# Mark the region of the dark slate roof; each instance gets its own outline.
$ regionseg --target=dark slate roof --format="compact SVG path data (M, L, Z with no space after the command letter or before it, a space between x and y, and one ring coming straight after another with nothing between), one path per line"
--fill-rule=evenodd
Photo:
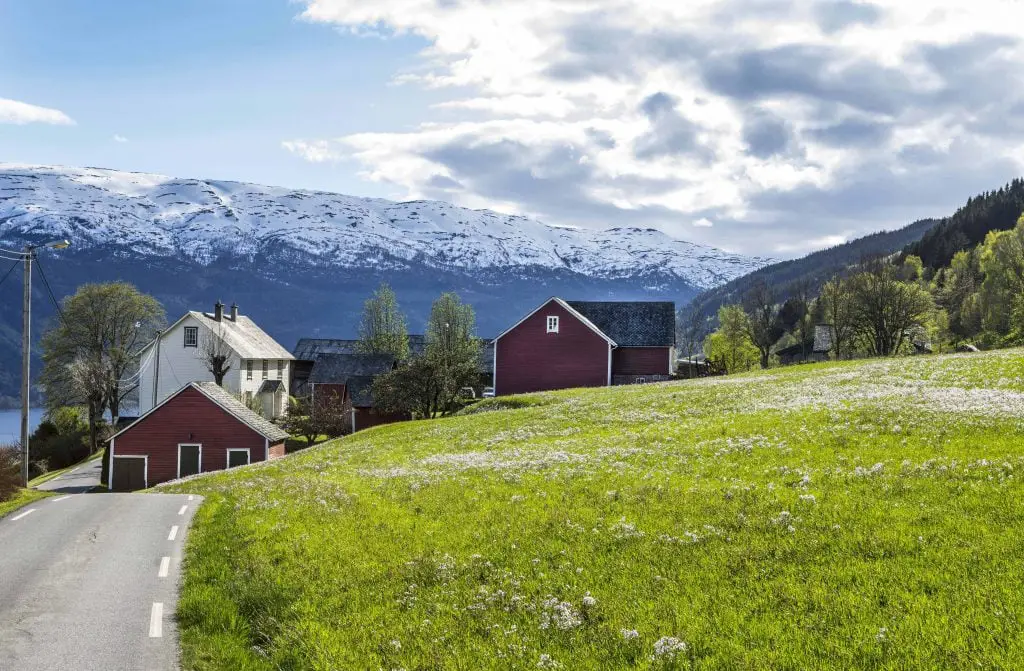
M620 347L669 347L675 345L675 306L673 302L613 302L569 301L568 305L584 316Z
M797 343L778 350L775 353L780 356L792 356L805 353L810 354L814 351L814 339L809 339L801 343Z
M263 381L257 393L274 393L280 391L283 387L283 381L279 380L268 380Z
M363 375L361 376L354 376L348 379L347 386L353 407L362 408L373 407L372 394L372 387L375 377L370 375Z
M352 377L366 375L373 376L388 372L393 369L396 362L394 358L388 355L364 354L319 354L316 358L308 380L311 383L343 384Z
M319 354L358 354L358 339L331 339L301 338L293 351L293 355L297 360L315 361ZM424 335L413 334L408 336L410 354L422 354L426 347L426 339Z
M190 383L205 394L226 411L240 421L270 440L275 442L287 439L290 435L275 424L251 410L238 400L229 392L213 382L194 382Z

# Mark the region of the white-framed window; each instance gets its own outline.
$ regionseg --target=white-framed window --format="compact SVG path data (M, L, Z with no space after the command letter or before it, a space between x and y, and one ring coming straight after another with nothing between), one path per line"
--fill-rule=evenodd
M638 377L634 380L636 384L643 384L647 381L645 377Z
M227 468L232 468L240 466L249 465L251 460L249 448L229 448L227 451Z
M546 333L559 333L559 316L547 316L546 321Z
M184 327L184 341L183 346L186 348L194 348L198 347L198 327Z
M269 360L262 360L262 379L264 380L268 379L269 375Z
M253 380L253 360L246 360L245 364L246 366L246 380Z
M277 360L277 380L284 380L284 360Z

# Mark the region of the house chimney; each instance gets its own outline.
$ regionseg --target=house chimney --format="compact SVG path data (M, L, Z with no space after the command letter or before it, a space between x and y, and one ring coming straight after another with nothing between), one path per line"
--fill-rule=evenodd
M237 303L233 302L230 309L230 320L237 323L238 315L238 307Z
M218 300L214 307L214 320L219 322L222 321L223 316L223 312L224 306L222 302Z

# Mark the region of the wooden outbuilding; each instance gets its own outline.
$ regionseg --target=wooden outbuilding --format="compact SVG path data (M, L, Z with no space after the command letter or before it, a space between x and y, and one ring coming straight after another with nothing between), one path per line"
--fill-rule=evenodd
M287 432L248 408L227 391L212 382L192 382L181 388L110 439L108 474L108 486L113 491L133 491L178 478L284 457Z

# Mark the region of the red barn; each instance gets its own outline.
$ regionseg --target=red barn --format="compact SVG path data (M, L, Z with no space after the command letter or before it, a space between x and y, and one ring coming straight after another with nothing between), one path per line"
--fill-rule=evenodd
M589 387L664 381L672 377L675 355L675 307L673 302L615 302L565 301L556 297L550 299L500 335L494 341L494 380L495 396L577 387Z
M213 382L193 382L180 389L110 439L108 486L113 491L133 491L178 478L277 458L285 455L284 441L289 435L271 422L249 409L228 392Z

